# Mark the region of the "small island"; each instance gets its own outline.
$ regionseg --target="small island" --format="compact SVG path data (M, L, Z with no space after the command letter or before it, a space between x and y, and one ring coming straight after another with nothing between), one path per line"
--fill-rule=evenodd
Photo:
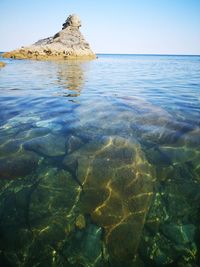
M91 49L89 43L85 39L81 33L79 29L81 26L81 19L76 15L74 14L69 16L63 25L62 30L57 33L52 37L50 37L40 40L33 44L29 46L14 50L13 51L4 53L3 56L4 58L25 59L35 59L39 60L56 59L92 59L96 58L96 56Z

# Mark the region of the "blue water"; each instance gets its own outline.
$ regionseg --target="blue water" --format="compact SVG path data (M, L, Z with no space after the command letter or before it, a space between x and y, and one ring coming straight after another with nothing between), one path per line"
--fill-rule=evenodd
M76 266L115 267L192 266L196 267L200 265L200 241L199 237L200 197L200 56L142 55L107 55L99 54L97 60L87 61L40 61L1 59L6 63L6 67L0 69L0 248L0 266Z

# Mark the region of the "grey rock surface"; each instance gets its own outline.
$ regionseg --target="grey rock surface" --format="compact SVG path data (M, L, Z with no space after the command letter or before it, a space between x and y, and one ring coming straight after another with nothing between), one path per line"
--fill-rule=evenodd
M85 39L81 33L79 29L81 27L81 23L80 18L74 14L69 16L63 25L62 30L55 34L54 36L42 39L31 45L26 47L9 52L3 54L4 57L9 58L16 58L45 59L74 59L78 58L89 59L96 58L95 54L92 51L89 44Z

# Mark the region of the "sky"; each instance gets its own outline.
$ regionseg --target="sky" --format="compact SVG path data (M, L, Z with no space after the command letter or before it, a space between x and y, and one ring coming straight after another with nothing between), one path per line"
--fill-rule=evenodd
M0 0L0 51L7 51L34 43L39 39L48 37L53 35L61 29L62 25L69 14L77 14L80 16L82 23L81 31L84 35L95 53L113 53L136 54L193 54L200 55L200 0L98 0L69 0Z

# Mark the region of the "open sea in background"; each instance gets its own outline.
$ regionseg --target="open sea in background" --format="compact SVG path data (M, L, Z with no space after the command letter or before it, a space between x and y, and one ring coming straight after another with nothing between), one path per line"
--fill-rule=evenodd
M97 60L87 61L45 61L0 59L7 65L0 69L0 266L5 267L126 267L200 267L200 261L200 56L144 55L123 55L99 54Z

